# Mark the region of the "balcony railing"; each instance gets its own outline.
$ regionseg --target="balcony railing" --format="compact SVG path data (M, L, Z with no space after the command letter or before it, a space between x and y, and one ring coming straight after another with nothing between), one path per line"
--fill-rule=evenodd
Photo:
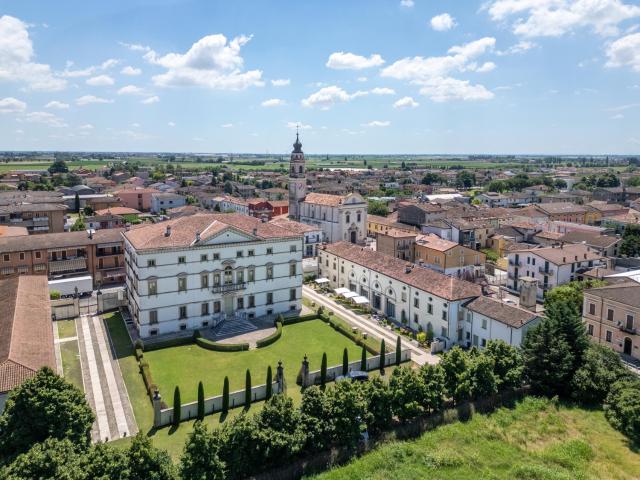
M220 285L212 287L212 293L223 293L242 290L246 289L246 283L235 283L237 284L232 284Z
M554 275L554 270L549 268L545 268L544 266L540 266L538 270L539 270L540 273L547 275Z

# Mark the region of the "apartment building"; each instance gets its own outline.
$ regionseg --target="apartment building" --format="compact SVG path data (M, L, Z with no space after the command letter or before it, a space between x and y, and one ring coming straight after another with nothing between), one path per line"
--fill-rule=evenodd
M180 207L186 205L186 197L181 195L170 193L156 193L151 195L151 199L150 212L157 214L166 211L171 208Z
M397 212L395 212L386 217L368 214L367 219L367 236L374 238L379 234L383 234L392 229L403 231L407 233L416 233L419 231L416 227L398 222L398 216Z
M640 360L640 337L639 333L640 317L640 284L632 281L585 290L584 294L583 313L583 320L587 328L587 332L594 342L608 346L617 352L630 357L636 360Z
M84 275L92 275L94 287L124 283L125 278L122 229L105 229L89 233L85 231L47 234L24 237L0 237L0 278L22 275L47 275L49 279L53 279Z
M420 265L448 275L455 275L459 277L466 276L475 277L480 270L484 268L484 264L486 260L486 254L479 251L468 248L455 242L443 239L433 234L417 235L413 249L413 260Z
M546 291L576 279L577 275L600 264L604 257L588 246L580 244L562 244L557 246L511 251L508 256L508 288L514 291L519 291L520 287L519 278L524 277L536 278L538 282L537 299L542 300Z
M48 203L40 203L30 204L24 203L5 206L0 206L0 225L25 227L30 234L37 234L63 232L64 230L66 206L62 204Z
M328 279L332 288L344 287L369 299L372 308L390 318L402 323L415 330L432 331L435 335L449 338L454 342L465 337L459 330L464 328L464 320L461 310L461 303L481 295L481 290L479 286L469 282L444 275L428 268L422 268L399 259L386 255L346 242L323 245L318 254L319 275Z
M197 214L132 229L124 233L127 292L130 311L141 338L213 326L223 321L231 322L262 317L270 317L289 312L297 313L301 310L303 236L272 223L236 213L223 214Z
M161 193L160 191L148 188L132 188L128 189L124 189L114 192L119 198L122 206L133 208L140 211L149 211L151 208L151 200L153 195Z
M392 228L390 228L383 233L381 232L376 235L376 251L380 253L404 260L413 262L414 257L413 250L414 244L416 239L417 233L410 233L403 230Z

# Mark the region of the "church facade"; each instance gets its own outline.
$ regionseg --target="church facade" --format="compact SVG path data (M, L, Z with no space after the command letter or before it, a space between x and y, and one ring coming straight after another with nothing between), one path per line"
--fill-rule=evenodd
M343 241L354 243L364 243L367 233L367 201L357 193L352 193L345 195L334 195L315 193L307 193L305 159L298 133L293 148L291 155L289 175L289 214L291 219L305 224L314 226L322 231L323 242L332 243Z

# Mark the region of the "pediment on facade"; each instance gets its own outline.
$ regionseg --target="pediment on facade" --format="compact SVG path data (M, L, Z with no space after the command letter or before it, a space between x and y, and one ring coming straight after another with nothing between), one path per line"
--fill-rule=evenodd
M255 241L257 237L238 230L232 227L228 227L216 233L200 242L198 245L214 245L234 243L239 243L251 241Z

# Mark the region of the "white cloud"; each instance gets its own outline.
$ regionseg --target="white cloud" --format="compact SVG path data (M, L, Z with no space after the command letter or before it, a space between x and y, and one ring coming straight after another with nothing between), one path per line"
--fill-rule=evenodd
M29 36L28 25L17 18L3 14L0 18L0 81L24 82L28 89L43 91L57 91L66 88L66 81L54 75L49 65L33 62L35 55L32 42Z
M125 66L120 72L121 74L129 76L136 76L141 74L142 73L141 69L130 66Z
M86 80L86 84L92 86L109 86L115 84L114 79L107 75L100 75L88 79Z
M290 79L273 79L272 81L271 79L271 84L276 87L281 87L290 85Z
M143 56L149 63L167 68L166 72L152 78L155 85L162 86L197 86L225 90L239 90L254 86L263 86L262 74L260 70L243 71L244 61L240 54L241 47L250 41L251 37L243 35L235 38L228 42L223 34L207 35L194 43L186 53L171 53L161 56L151 49Z
M67 103L62 102L54 100L49 102L45 105L45 108L60 109L60 110L69 108L69 104Z
M136 122L135 122L131 124L131 127L136 128L142 127L141 126L141 124L140 124Z
M335 52L330 55L326 65L328 68L335 69L348 69L359 70L383 65L384 61L379 54L373 54L367 58L366 57L346 52Z
M58 128L64 128L68 126L63 119L49 112L36 111L28 113L22 117L20 121L31 123L39 123L44 124L51 127Z
M376 95L394 95L397 93L393 89L385 87L377 87L370 90L370 93Z
M480 100L488 100L494 97L494 94L482 85L472 85L469 81L456 79L449 77L444 78L440 77L436 77L422 83L421 94L426 96L436 102L443 102L455 100L473 101Z
M411 96L406 96L396 101L393 105L394 108L399 109L415 108L419 106L419 103L415 101L414 100Z
M166 124L170 127L175 127L176 125L176 123L172 121L170 121Z
M151 96L141 101L140 103L150 105L148 104L152 104L156 103L160 101L160 97L158 96Z
M603 36L615 35L619 33L618 24L629 19L640 17L640 6L627 4L622 0L495 0L485 6L493 20L502 22L516 16L512 26L513 33L527 37L550 36L561 36L580 28L589 28Z
M264 101L260 104L264 107L274 107L281 106L285 105L285 101L281 99L277 98L273 98Z
M635 33L623 37L615 41L608 46L606 52L608 59L605 65L611 68L622 67L626 66L631 68L635 71L640 72L640 33Z
M120 45L132 51L143 52L148 52L152 50L149 46L145 46L140 44L132 44L121 42L119 42Z
M22 101L12 97L7 97L0 100L0 113L4 114L9 113L17 113L22 112L26 109L27 105L26 103Z
M347 102L358 97L368 95L368 92L364 91L357 91L352 94L349 94L338 86L332 85L333 86L324 87L302 100L302 105L309 108L318 107L326 111L337 103Z
M464 71L466 67L470 64L471 60L493 49L495 45L495 38L491 37L485 37L478 40L459 46L451 47L448 51L449 55L445 56L427 57L407 57L397 61L383 69L381 73L382 77L388 77L402 80L417 81L435 77L439 77L447 75L455 71Z
M119 63L119 60L115 59L107 59L99 65L90 66L82 69L72 69L74 62L70 61L66 61L66 67L64 71L60 73L61 76L69 78L86 77L93 75L97 72L107 70L113 67Z
M312 129L312 126L301 122L287 122L286 127L293 130L297 129L302 130L308 130Z
M224 128L232 128L234 125L231 123L225 123L227 124L222 124L221 127Z
M447 13L442 14L438 15L431 18L430 23L431 27L436 31L442 32L443 31L447 31L451 29L457 25L454 19L451 15Z
M133 85L126 85L118 90L118 95L143 95L145 90L140 87Z
M523 53L527 51L536 47L537 46L534 42L523 40L513 45L507 49L503 51L497 51L496 54L500 56L510 55Z
M83 106L91 104L104 104L113 103L113 100L106 99L101 97L99 97L92 95L85 95L76 99L76 105Z
M624 117L624 115L620 113L619 113L609 117L613 120L617 120L625 118Z
M410 8L414 6L415 5L414 0L401 0L399 4L403 7Z
M359 82L367 82L368 80L368 78L364 76L360 76L359 78L358 76L356 80Z
M376 120L363 124L361 124L361 126L368 127L387 127L391 125L391 121L381 121Z
M94 128L95 127L91 124L85 124L78 127L81 130L93 130Z
M479 67L475 70L476 72L480 73L484 73L489 72L495 69L497 65L493 62L485 62Z

